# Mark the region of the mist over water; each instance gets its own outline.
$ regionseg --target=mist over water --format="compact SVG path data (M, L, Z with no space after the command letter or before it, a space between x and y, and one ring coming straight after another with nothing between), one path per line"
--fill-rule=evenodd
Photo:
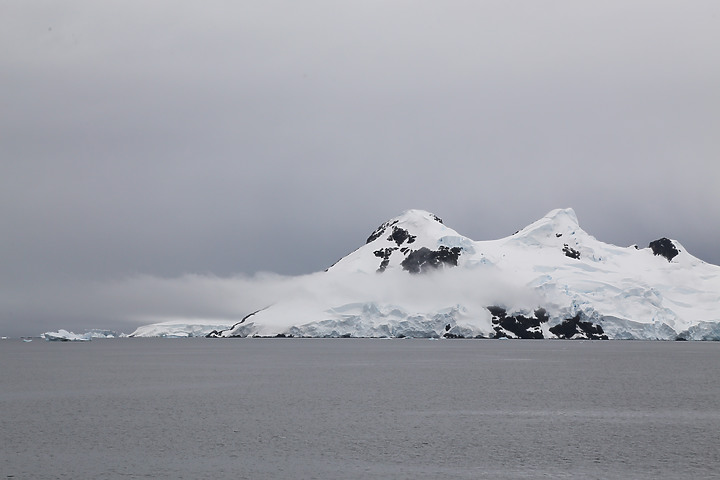
M720 386L713 380L720 365L720 344L703 342L539 341L316 339L257 339L209 340L118 339L76 343L2 341L0 345L0 412L0 474L17 478L300 478L377 479L486 478L491 479L560 478L646 479L713 478L720 474L720 457L716 442L720 424Z
M44 302L37 302L29 292L18 291L6 292L7 301L30 310L33 319L52 316L52 323L45 325L19 322L7 326L0 334L14 337L38 335L46 331L62 328L81 333L87 329L100 328L130 333L142 325L167 321L193 322L199 320L211 320L231 326L247 314L280 302L300 311L324 299L331 299L334 307L348 303L373 301L395 303L407 302L417 307L444 308L473 299L473 304L480 308L500 301L511 309L515 303L522 306L542 306L540 295L530 289L520 289L506 278L503 272L493 271L484 276L458 270L440 271L429 275L411 276L403 272L385 272L380 275L353 274L341 282L324 272L299 276L286 276L269 273L223 277L211 275L190 274L172 278L138 275L115 281L69 284L66 289L45 291L41 296Z

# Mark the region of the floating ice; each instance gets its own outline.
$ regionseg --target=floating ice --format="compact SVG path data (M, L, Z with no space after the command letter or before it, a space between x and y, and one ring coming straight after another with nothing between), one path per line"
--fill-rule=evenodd
M46 332L41 335L45 340L50 341L90 341L92 337L87 334L78 334L61 329L56 332Z

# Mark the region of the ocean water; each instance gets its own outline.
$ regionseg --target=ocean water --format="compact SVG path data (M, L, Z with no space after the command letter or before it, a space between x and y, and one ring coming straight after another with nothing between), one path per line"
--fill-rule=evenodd
M0 478L33 479L127 478L218 479L533 479L537 478L634 479L720 478L720 343L683 342L309 339L118 339L76 343L0 341Z

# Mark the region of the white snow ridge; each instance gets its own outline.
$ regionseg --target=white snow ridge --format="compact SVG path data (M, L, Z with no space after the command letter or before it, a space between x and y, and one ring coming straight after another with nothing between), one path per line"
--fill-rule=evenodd
M676 240L658 239L645 248L616 246L599 241L581 229L573 209L557 209L509 237L490 241L474 241L445 226L440 218L423 210L410 210L382 224L370 235L365 244L323 272L303 277L304 294L283 300L241 318L235 324L215 329L208 336L223 337L348 337L511 338L720 340L720 268L693 257ZM139 328L130 336L164 336L162 323ZM196 326L187 325L189 332L203 331ZM172 336L181 335L174 323Z

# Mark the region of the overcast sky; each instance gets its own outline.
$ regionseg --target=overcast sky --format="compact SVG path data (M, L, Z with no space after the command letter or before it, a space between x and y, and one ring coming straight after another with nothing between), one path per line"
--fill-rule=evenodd
M555 208L574 207L582 227L600 240L620 245L642 244L664 236L679 240L694 256L720 265L720 1L702 1L370 1L64 1L0 2L0 335L36 335L49 329L100 326L130 331L144 320L175 316L232 318L251 306L237 292L293 279L255 273L306 274L323 269L362 244L377 225L411 207L431 210L457 231L478 241L509 235Z

